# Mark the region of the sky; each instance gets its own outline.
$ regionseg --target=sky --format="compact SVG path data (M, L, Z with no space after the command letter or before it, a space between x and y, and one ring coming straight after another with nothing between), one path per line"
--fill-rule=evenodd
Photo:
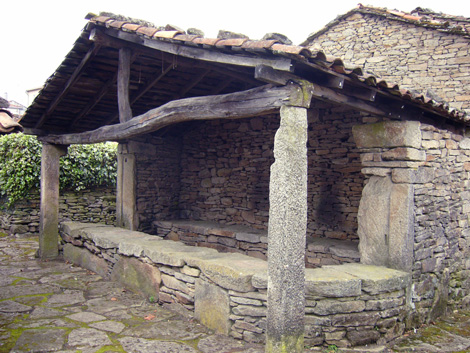
M85 16L90 12L97 14L104 11L149 21L158 26L169 24L175 25L185 30L192 27L200 29L205 33L205 37L216 37L219 29L242 33L253 39L261 39L265 33L275 32L284 34L296 44L301 43L311 33L316 32L338 16L346 13L357 6L359 0L341 0L316 2L312 0L283 1L277 0L234 0L230 1L216 0L157 0L149 1L95 0L5 0L2 6L2 19L0 23L0 43L2 47L0 58L0 96L16 101L24 105L28 104L26 90L40 87L52 75L72 46L86 23ZM417 7L429 8L436 12L470 17L470 1L460 0L369 0L362 5L367 5L410 12Z

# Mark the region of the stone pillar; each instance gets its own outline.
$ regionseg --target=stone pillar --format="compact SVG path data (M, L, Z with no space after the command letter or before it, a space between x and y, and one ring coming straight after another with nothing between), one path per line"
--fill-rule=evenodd
M128 152L128 144L122 144L120 143L118 147L118 155L117 181L116 204L116 218L117 226L132 230L136 230L138 226L136 207L136 164L135 155Z
M59 167L60 157L66 154L67 148L66 146L43 143L42 147L41 168L41 186L40 217L39 256L42 260L56 258L58 255L58 226L59 204Z
M303 352L304 346L305 281L305 257L307 213L307 109L289 106L282 106L281 111L281 122L274 141L274 151L275 163L271 166L270 187L270 202L268 236L268 300L267 323L266 352Z

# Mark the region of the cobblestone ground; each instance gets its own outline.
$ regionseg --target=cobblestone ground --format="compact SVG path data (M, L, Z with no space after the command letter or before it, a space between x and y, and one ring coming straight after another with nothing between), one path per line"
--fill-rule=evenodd
M33 258L38 247L37 238L18 238L0 235L0 352L30 352L95 353L115 352L144 353L148 352L169 353L234 353L238 352L253 353L263 353L265 348L261 345L252 345L226 337L214 334L188 316L158 305L139 295L127 290L117 283L105 280L97 275L59 260L44 262ZM365 347L357 349L339 349L333 346L326 348L307 348L306 352L437 352L470 352L470 312L461 311L407 337L400 343L392 347Z

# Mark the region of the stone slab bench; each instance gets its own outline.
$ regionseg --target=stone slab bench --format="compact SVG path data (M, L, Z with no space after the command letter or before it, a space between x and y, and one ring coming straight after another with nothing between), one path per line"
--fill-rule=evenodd
M63 242L63 254L65 259L111 279L120 281L129 288L138 291L163 303L174 305L191 313L206 326L220 333L251 342L263 342L265 337L267 300L267 261L237 253L222 253L210 248L189 246L176 241L164 240L157 236L110 226L70 222L64 222L59 229ZM305 340L307 344L322 345L328 344L343 347L373 343L383 343L401 335L404 329L403 321L408 309L406 292L411 282L410 274L386 268L356 264L346 264L306 270L306 283Z
M243 225L229 225L206 221L184 220L170 220L168 221L154 221L152 233L169 240L176 240L188 245L213 248L221 252L236 252L266 260L267 256L267 247L268 243L267 230L256 229ZM306 250L306 265L309 267L320 267L324 265L335 265L345 263L359 262L360 258L358 247L358 243L353 241L308 237L308 242Z

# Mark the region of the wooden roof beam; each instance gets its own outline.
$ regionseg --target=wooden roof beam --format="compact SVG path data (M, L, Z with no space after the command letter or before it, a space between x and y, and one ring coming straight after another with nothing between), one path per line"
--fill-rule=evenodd
M81 133L71 134L41 136L40 140L51 143L60 144L87 144L108 141L119 141L156 131L166 126L178 123L189 121L220 119L236 119L250 117L272 112L277 110L282 106L299 100L299 85L277 86L267 85L244 91L222 95L187 98L170 102L125 122L112 125L103 126L95 130Z
M48 116L50 116L53 112L57 106L68 92L71 87L75 84L80 77L84 70L91 60L98 52L101 46L93 43L87 53L82 59L79 65L75 69L62 90L55 98L50 104L48 108L44 112L38 122L36 123L35 128L38 129L42 127Z

